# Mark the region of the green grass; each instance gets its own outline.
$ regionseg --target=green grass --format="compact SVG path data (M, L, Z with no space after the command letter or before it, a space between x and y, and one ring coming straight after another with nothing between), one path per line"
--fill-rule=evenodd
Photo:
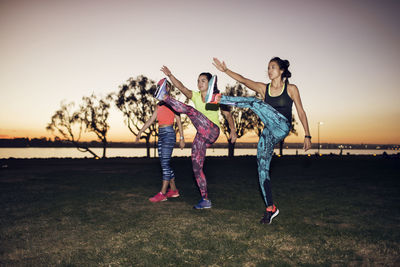
M0 170L0 266L231 266L391 266L400 265L400 193L399 159L386 159L369 156L320 157L287 156L273 159L271 170L274 200L281 212L271 225L258 225L264 208L258 184L256 159L252 157L222 158L207 158L205 170L208 178L209 195L214 207L210 210L193 210L192 206L199 200L199 193L193 178L190 158L174 158L173 162L181 197L161 203L150 203L147 199L160 189L160 167L157 159L115 159L99 160L77 159L23 160L3 160L2 164L7 164L8 168Z

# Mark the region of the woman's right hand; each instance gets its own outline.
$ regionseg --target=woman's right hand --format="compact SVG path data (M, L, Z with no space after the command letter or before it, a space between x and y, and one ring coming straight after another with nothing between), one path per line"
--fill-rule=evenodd
M304 140L304 144L303 149L306 151L310 149L311 147L311 139L309 138L305 138Z
M167 66L163 65L160 70L168 77L169 77L173 74L172 73Z
M226 72L228 68L227 67L224 61L222 61L222 62L218 60L218 59L214 57L213 60L213 64L218 70L222 72Z
M182 151L184 147L185 149L185 143L184 139L180 139L180 148Z

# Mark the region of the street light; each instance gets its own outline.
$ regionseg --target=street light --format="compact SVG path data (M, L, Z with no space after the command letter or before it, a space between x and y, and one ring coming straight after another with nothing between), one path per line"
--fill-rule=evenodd
M323 122L318 122L318 155L320 155L320 125L323 125Z

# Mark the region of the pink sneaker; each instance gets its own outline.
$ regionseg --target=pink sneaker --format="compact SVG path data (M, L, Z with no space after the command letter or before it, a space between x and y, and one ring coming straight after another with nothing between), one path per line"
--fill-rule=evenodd
M175 198L180 196L178 189L177 189L174 191L170 189L169 188L166 194L166 197L169 198Z
M155 203L155 202L159 202L166 201L167 199L166 195L162 194L162 192L157 193L154 197L148 199L150 200L148 201Z

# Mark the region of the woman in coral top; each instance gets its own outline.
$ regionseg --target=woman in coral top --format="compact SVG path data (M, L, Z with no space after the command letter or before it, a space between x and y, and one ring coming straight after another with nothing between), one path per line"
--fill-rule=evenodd
M175 113L171 109L165 102L161 101L157 105L154 112L151 117L140 130L136 138L136 142L138 142L142 133L157 119L159 126L159 130L158 153L162 169L162 184L161 191L148 200L152 202L158 202L165 201L171 197L179 197L179 192L175 184L175 176L170 164L172 153L176 140L176 134L173 125L175 119L178 126L180 137L180 148L183 149L185 145L182 125L180 116ZM168 82L167 89L169 92L171 86ZM164 79L158 82L158 86L164 82Z

